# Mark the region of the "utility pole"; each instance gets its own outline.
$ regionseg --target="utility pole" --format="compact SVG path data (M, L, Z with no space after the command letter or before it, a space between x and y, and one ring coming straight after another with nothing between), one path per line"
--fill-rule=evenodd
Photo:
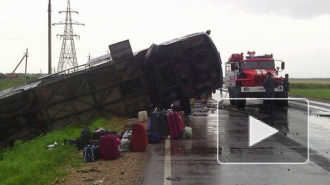
M91 56L89 51L88 61L89 60L91 60Z
M51 0L49 0L48 9L48 74L51 74L52 64L52 55L51 40Z
M27 78L27 74L26 76L27 72L27 63L28 53L28 49L26 49L25 57L26 55L25 60L26 60L25 63L25 84L27 84L26 80Z
M61 51L58 66L57 72L59 72L65 70L69 65L69 69L70 68L78 66L76 55L76 52L74 42L74 37L79 38L80 38L79 35L73 34L72 24L73 25L83 25L84 27L84 24L76 22L71 19L71 13L78 13L79 12L71 10L70 5L70 0L68 0L67 5L67 9L63 11L59 11L60 14L65 12L66 13L66 17L65 22L54 23L53 25L64 25L64 32L65 33L56 35L63 39Z

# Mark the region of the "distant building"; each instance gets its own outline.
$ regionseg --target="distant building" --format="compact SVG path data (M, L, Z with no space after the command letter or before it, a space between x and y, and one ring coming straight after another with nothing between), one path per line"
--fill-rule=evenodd
M18 74L16 73L6 73L6 78L18 78Z

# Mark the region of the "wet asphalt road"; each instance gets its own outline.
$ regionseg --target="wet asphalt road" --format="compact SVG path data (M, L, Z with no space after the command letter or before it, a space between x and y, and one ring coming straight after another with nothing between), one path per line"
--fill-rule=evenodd
M253 185L264 184L330 184L330 161L329 157L330 147L330 117L307 116L308 110L306 106L291 104L288 108L282 109L274 109L271 117L263 116L259 107L258 102L251 101L244 112L231 111L223 109L219 109L218 116L216 111L210 110L206 116L200 116L196 115L191 118L185 119L185 124L193 129L193 139L164 140L160 143L151 145L150 148L151 155L147 165L147 169L145 175L144 184L234 184L249 184ZM248 132L248 116L251 115L279 130L279 132L255 145L251 147L248 146L249 133ZM308 158L308 131L308 127L310 138L309 143L310 149ZM273 164L245 164L247 163L275 163ZM216 102L210 101L207 103L212 106ZM218 91L213 97L220 97ZM229 104L225 100L222 105ZM307 120L309 118L309 128Z

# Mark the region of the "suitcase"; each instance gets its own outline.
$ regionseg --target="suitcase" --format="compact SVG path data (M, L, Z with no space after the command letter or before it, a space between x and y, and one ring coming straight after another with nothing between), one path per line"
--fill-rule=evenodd
M86 146L83 150L83 158L84 162L94 162L99 159L99 151L97 147L93 145L90 145Z
M159 143L161 140L161 138L159 134L157 133L149 133L148 136L148 142L152 144L155 143Z
M109 134L117 135L117 132L113 131L102 130L98 131L94 130L92 134L92 140L99 140L101 136Z
M136 152L143 151L145 150L148 144L148 137L146 129L144 125L140 123L136 123L132 125L132 151Z
M150 128L149 132L152 133L158 133L160 137L167 137L168 135L168 128L167 115L167 111L156 111L152 113L151 112L150 119Z
M184 124L182 119L179 113L180 112L174 111L170 111L167 113L168 125L169 129L169 133L171 137L171 138L176 139L182 137L182 136L184 132Z
M120 156L120 152L118 146L119 146L117 138L119 138L118 137L112 134L108 134L100 137L99 144L99 148L100 156L101 158L106 160L109 159L115 159L119 157Z

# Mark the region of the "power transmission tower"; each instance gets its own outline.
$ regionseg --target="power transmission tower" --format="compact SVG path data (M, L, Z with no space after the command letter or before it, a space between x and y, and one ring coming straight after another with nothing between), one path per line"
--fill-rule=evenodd
M73 30L72 25L83 25L84 27L84 24L73 21L71 17L71 13L78 13L77 11L71 10L70 5L70 0L68 0L67 5L67 9L63 11L59 11L60 15L62 13L66 13L66 18L64 22L55 23L52 25L64 25L64 33L62 34L56 34L63 40L57 71L58 72L65 70L66 68L70 68L78 66L74 41L74 37L79 38L80 38L80 36L73 33Z

